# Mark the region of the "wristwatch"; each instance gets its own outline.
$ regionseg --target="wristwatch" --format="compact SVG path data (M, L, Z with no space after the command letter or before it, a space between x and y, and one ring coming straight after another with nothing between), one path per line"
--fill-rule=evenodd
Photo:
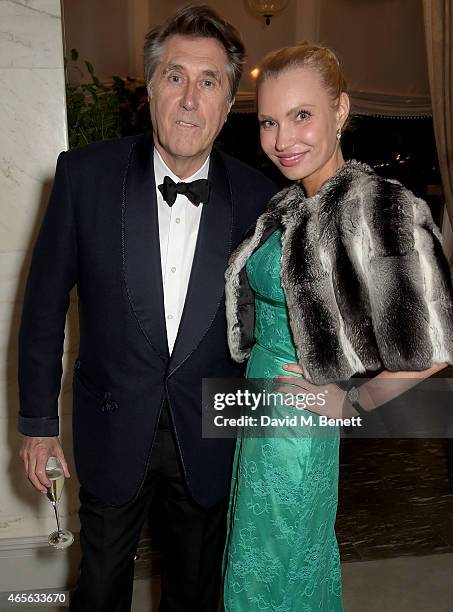
M355 386L353 386L347 391L346 398L357 412L360 416L364 417L368 414L366 410L362 407L359 401L360 397L359 389Z

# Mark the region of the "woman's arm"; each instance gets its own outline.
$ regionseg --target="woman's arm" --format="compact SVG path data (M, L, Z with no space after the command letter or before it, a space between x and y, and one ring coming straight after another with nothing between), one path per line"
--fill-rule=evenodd
M404 393L429 377L445 368L448 364L435 364L429 369L422 371L400 371L396 372L384 370L373 378L357 388L359 395L358 402L365 412L370 412ZM325 393L328 398L327 402L321 406L310 407L310 411L334 418L355 416L359 413L348 400L346 392L335 384L321 385L315 385L306 379L293 376L282 376L275 378L279 392L295 393L295 388L300 393L310 393L317 394L321 391ZM297 364L285 364L284 370L303 377L303 369ZM387 385L382 383L386 380L391 380L393 384Z
M431 368L421 371L405 371L393 372L386 370L381 372L372 379L363 384L358 388L359 396L358 402L365 411L369 412L394 399L412 388L425 379L442 370L447 366L446 362L441 364L434 364ZM391 380L393 384L389 385L382 384L382 380Z

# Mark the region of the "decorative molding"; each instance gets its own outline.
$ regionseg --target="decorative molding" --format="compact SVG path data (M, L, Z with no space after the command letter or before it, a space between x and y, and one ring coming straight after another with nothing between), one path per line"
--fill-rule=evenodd
M370 115L386 117L404 118L417 117L428 117L432 116L432 110L430 97L417 95L408 96L362 91L350 91L352 114L363 115ZM240 113L255 113L256 109L255 92L238 92L232 111Z
M0 539L0 559L11 555L9 553L22 551L31 552L40 549L46 549L52 552L53 549L48 546L47 536L31 536L27 537L21 537ZM75 541L74 544L76 547L79 543L79 534L74 534Z
M55 550L48 545L47 536L34 536L19 538L10 538L0 539L0 572L2 587L1 591L10 590L15 591L51 588L56 589L67 589L68 585L75 584L80 558L80 547L77 533L75 541L70 548L63 550Z
M431 100L429 96L417 95L410 96L398 94L390 94L378 92L362 91L353 91L350 92L352 112L353 114L382 116L399 118L410 117L423 117L432 116L432 111Z
M238 92L235 97L235 101L232 108L232 112L241 113L256 113L256 97L254 92Z
M29 590L35 588L64 588L75 583L81 555L79 533L74 533L74 545L64 550L56 550L50 547L47 541L47 536L31 536L20 538L0 538L0 573L3 591L8 590ZM134 579L147 579L160 574L160 565L161 555L159 549L153 545L149 535L145 529L138 545Z

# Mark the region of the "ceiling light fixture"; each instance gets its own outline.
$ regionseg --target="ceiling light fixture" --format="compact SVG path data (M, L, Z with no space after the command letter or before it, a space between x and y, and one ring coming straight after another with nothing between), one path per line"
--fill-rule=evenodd
M272 17L284 10L288 3L288 0L246 0L251 10L260 17L264 17L266 25L269 25Z

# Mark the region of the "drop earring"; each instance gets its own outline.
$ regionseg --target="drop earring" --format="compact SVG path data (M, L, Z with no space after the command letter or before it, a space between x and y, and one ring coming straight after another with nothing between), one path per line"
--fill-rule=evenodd
M341 127L338 127L336 133L336 139L339 141L341 138L342 133L341 132Z

